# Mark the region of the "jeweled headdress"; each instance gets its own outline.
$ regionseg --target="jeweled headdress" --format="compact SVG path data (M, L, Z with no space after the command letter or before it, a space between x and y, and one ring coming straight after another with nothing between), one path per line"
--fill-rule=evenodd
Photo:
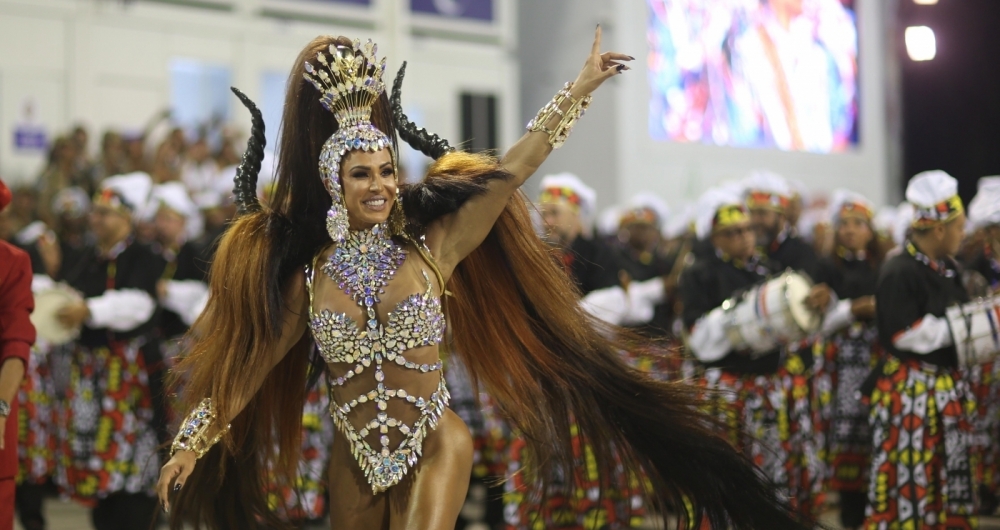
M324 144L319 158L319 170L333 202L327 217L327 229L334 242L343 242L347 235L348 225L347 213L339 178L340 161L350 151L357 150L375 152L389 148L395 166L396 158L391 139L371 123L372 108L386 89L382 78L386 68L386 58L378 62L376 56L377 46L370 39L362 46L359 40L355 40L352 47L329 45L329 56L320 51L317 55L318 66L306 61L304 78L312 84L322 95L320 101L325 108L333 113L338 122L339 128ZM393 205L391 216L402 216L402 210L398 203Z

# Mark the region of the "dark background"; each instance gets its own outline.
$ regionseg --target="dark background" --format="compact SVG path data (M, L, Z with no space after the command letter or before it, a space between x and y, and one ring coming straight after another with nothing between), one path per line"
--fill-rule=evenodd
M961 197L967 202L975 195L977 179L983 176L1000 174L1000 0L939 0L939 4L928 6L915 5L912 0L899 0L899 19L897 41L902 65L904 175L906 180L922 170L942 169L959 180ZM906 54L902 33L906 26L923 25L931 27L936 34L937 52L935 59L925 62L912 62ZM905 188L906 181L899 183L901 190Z

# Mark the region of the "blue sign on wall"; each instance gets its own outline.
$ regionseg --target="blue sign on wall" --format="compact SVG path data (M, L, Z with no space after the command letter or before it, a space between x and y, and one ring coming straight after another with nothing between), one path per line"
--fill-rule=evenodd
M461 19L484 21L493 21L494 17L493 10L493 0L411 0L411 10L415 13L428 14Z
M359 5L370 6L372 0L309 0L318 3L350 4Z
M14 131L14 148L21 151L43 151L47 149L48 145L46 134L44 129L38 126L24 125L18 125Z

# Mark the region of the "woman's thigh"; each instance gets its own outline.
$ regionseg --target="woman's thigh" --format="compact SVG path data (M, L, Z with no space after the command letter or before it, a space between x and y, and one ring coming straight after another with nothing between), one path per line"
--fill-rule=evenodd
M467 426L450 408L442 417L436 430L428 434L424 444L422 457L407 479L387 492L389 503L389 530L453 530L466 497L471 475L473 450L472 439Z
M388 530L389 517L386 494L374 495L357 462L351 454L349 445L339 431L335 435L331 449L330 462L328 471L329 487L329 516L332 530L352 529L363 530Z

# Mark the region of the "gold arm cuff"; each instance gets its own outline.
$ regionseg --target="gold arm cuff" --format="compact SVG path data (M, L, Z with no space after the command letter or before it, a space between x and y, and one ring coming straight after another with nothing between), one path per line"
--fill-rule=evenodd
M228 424L209 440L208 433L217 418L211 399L206 398L190 413L181 425L180 429L171 446L171 457L178 451L190 451L195 453L198 459L205 455L213 445L219 442L224 435L229 431L230 425Z
M573 97L570 91L574 83L566 83L564 87L555 95L551 101L541 108L535 117L527 125L527 131L532 132L545 132L549 137L549 143L555 148L561 147L568 138L577 120L582 117L593 99L589 95L579 99ZM549 129L546 125L556 114L561 118L554 129ZM571 102L569 107L565 112L560 108L562 104L567 101Z

